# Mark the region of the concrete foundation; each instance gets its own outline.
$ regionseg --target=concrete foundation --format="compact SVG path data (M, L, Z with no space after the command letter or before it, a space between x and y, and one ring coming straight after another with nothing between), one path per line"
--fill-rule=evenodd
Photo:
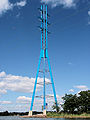
M28 116L32 116L32 111L29 111L29 112Z
M46 110L47 109L43 110L43 115L46 115Z

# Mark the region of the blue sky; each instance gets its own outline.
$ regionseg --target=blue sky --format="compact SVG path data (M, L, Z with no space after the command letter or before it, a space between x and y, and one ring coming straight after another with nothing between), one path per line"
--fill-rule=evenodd
M42 0L40 3L40 0L4 0L0 0L0 111L6 111L4 110L15 111L29 111L30 104L36 73L40 52L40 32L37 26L40 26L40 22L38 20L38 16L40 16L38 9L40 6L41 2L45 2L48 6L48 11L50 15L49 21L51 24L49 28L48 28L51 33L48 37L48 51L50 59L55 85L58 101L62 102L61 97L66 93L73 93L71 94L77 93L82 90L86 90L90 89L90 4L89 0L83 0L82 2L79 0ZM35 103L40 103L43 101L38 99ZM46 101L48 101L51 107L51 102L50 99ZM39 81L42 81L42 78L39 78ZM36 106L35 109L39 109ZM38 86L40 90L41 88ZM49 81L49 79L46 80Z

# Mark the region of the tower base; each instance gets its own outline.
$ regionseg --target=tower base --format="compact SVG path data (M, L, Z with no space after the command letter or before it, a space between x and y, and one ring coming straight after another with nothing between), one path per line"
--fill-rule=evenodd
M32 116L32 111L29 111L29 112L28 116Z
M46 115L46 110L47 109L43 110L43 115Z

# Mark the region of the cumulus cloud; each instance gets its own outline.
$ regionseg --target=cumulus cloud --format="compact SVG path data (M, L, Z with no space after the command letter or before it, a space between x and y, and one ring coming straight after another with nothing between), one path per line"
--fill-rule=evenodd
M20 7L22 7L26 5L26 0L21 0L20 2L16 2L15 4L12 3L8 0L0 0L0 15L1 15L9 10L13 9L15 6Z
M0 95L7 93L8 93L8 89L10 91L21 92L26 94L27 93L32 93L33 91L35 80L35 78L30 78L26 76L25 77L21 76L11 75L13 74L6 74L4 71L0 73ZM1 102L2 104L1 108L4 110L7 110L8 109L10 112L13 108L12 106L14 106L15 108L15 104L16 106L17 107L13 110L18 111L28 111L30 106L31 100L31 98L29 97L24 96L20 96L16 99L16 103L17 104L13 103L7 108L4 106L5 103L9 104L11 102L4 102L6 101L2 102L1 100L0 104ZM42 108L43 103L43 99L38 99L36 98L34 102L34 110L38 110L38 109L41 110ZM37 82L40 83L40 84L41 85L37 84L37 89L36 89L38 92L36 93L39 93L40 88L41 89L42 89L43 83L43 78L38 78ZM48 79L46 79L47 84L49 82L51 81ZM36 105L39 104L38 106ZM40 109L39 108L40 106Z
M0 104L12 104L12 102L10 101L0 101Z
M68 8L75 7L76 3L75 4L75 0L41 0L41 2L43 2L47 4L51 4L52 7L57 7L55 6L63 5L63 6Z
M30 105L32 98L24 96L19 96L16 101L17 105L17 106L21 112L23 108L24 105L24 110L25 110L29 111ZM37 98L34 99L33 110L36 110L41 111L42 110L43 100L42 98L37 99ZM20 106L18 106L19 103ZM37 104L38 104L38 105L37 106Z
M29 109L32 98L24 96L19 96L16 101L18 105L19 102L20 108L21 110L25 104L24 110L25 108L26 110L28 105L29 106L28 109ZM42 98L35 98L34 103L33 110L36 110L41 111L42 110L43 100L43 96L40 97ZM46 102L48 105L48 110L52 110L52 106L54 103L54 95L53 94L50 94L46 95ZM62 101L61 96L57 95L56 94L58 102L59 103L61 103L58 105L63 104L63 99Z
M88 12L88 17L89 15L88 20L88 25L90 25L90 9Z
M6 74L4 71L0 73L0 92L4 94L9 91L15 91L19 92L28 93L33 92L34 82L35 84L35 78L30 78L26 76L25 77L21 76L11 75L13 74ZM28 111L30 106L31 100L32 98L31 97L23 96L18 96L16 99L16 104L12 103L11 106L10 104L8 110L12 111L10 110L12 110L12 106L15 106L16 105L15 109L13 110L18 111ZM40 110L40 111L42 110L43 100L43 96L40 97L42 98L35 97L34 106L33 110ZM54 102L54 96L53 94L49 94L47 95L46 96L46 101L48 104L48 110L51 110L52 108L52 106ZM43 78L38 78L38 81L36 81L42 85L37 84L37 91L41 89L43 84ZM7 103L5 104L8 104L12 102L3 101L3 102L1 101L0 103L2 103L1 109L2 108L5 110L7 109L2 107L4 107L3 104ZM61 105L62 103L62 101L60 96L58 94L57 97L58 101ZM49 82L51 81L48 79L46 79L47 84ZM36 95L38 95L37 93ZM37 105L38 103L38 107ZM42 96L42 93L41 94Z
M74 90L72 89L70 89L69 92L74 92Z
M90 16L90 11L88 11L88 15Z
M6 94L7 92L8 91L4 89L0 89L0 94Z
M88 87L85 85L78 85L76 86L73 87L80 89L81 90L88 90Z
M25 6L27 2L25 1L27 0L22 0L24 1L18 2L17 1L16 6L20 6L21 7Z
M9 0L0 0L0 14L1 14L7 11L8 10L12 9L13 8L13 4L10 3Z
M14 109L14 111L23 111L21 112L25 111L29 111L30 107L30 105L32 98L31 97L23 96L19 96L18 98L17 96L16 103ZM43 101L43 95L41 98L37 98L35 97L34 103L33 110L42 111ZM54 95L53 94L49 94L47 95L46 96L46 103L48 104L47 108L48 110L52 110L52 106L54 103ZM63 104L63 100L62 99L61 100L62 96L57 95L57 98L59 105L62 104ZM10 105L9 108L10 110Z
M16 102L19 103L25 103L23 104L27 103L30 103L31 102L31 98L29 97L24 96L20 96L18 97Z
M6 76L5 72L1 72L0 75L0 77L2 77Z
M35 84L35 78L30 78L26 76L26 77L21 76L17 76L10 74L6 74L5 72L1 72L0 75L0 87L1 91L4 87L5 90L8 90L20 92L22 92L26 93L24 92L28 93L33 92L34 82ZM43 78L38 78L37 82L38 80L38 83L42 83L43 82ZM38 91L42 86L44 84L40 85L38 84L37 87ZM50 82L50 80L48 79L46 79L46 82ZM3 92L5 92L4 90Z

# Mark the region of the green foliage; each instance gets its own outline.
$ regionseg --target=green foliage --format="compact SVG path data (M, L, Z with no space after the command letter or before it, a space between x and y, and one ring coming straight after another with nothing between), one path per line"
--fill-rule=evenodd
M64 110L64 112L72 113L73 114L78 105L78 103L77 105L78 99L76 95L70 95L72 94L68 95L66 93L64 98L63 96L63 100L65 101L63 105L62 106Z
M78 95L78 97L75 93L75 95L69 94L68 96L66 93L64 97L61 98L64 100L64 105L63 103L62 107L64 111L64 112L73 114L76 113L80 114L83 113L90 113L90 90L86 91L81 91Z
M82 113L87 112L85 113L90 113L90 90L86 91L82 91L79 93L78 102L79 103L78 110L82 112Z
M60 111L60 107L58 105L57 106L55 102L54 105L52 107L53 110L57 110L55 111L58 112Z

